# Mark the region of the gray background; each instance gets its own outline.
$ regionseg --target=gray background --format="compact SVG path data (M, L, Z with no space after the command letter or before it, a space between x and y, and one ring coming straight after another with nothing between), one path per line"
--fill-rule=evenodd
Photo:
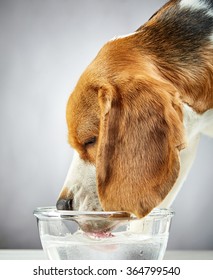
M35 219L32 214L33 210L38 206L45 206L54 205L65 178L73 153L67 142L67 134L65 120L65 108L68 97L82 71L94 57L101 46L108 40L116 35L126 34L135 30L151 16L165 1L118 0L6 0L0 0L0 7L0 146L0 248L41 248ZM213 140L209 138L203 138L201 142L196 160L184 187L173 205L176 215L173 221L168 249L213 249L213 174L212 170Z

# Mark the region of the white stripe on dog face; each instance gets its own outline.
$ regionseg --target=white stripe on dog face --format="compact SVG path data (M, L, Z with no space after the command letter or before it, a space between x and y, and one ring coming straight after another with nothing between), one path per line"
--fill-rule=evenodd
M66 192L66 199L73 198L72 204L73 210L86 211L101 210L101 208L98 197L96 187L96 170L95 166L87 163L81 159L75 150L72 162L65 180L64 185L59 196L59 199L62 193L64 197L64 192Z
M91 165L87 164L80 158L78 153L75 150L72 162L68 171L67 177L66 177L64 185L65 186L69 189L75 185L82 182L85 178L86 177L90 177L95 178L95 167L94 167Z

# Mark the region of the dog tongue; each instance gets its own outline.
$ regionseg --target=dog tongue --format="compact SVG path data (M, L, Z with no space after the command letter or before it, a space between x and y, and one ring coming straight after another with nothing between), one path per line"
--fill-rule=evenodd
M110 238L114 236L112 233L108 232L101 232L93 233L87 232L87 234L89 237L98 238Z

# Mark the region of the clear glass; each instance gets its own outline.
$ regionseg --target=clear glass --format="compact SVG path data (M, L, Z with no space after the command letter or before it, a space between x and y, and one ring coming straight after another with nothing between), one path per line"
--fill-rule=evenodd
M146 217L139 219L134 216L125 216L124 212L98 212L58 211L53 207L45 208L38 208L33 212L37 218L40 237L43 248L48 258L58 260L79 260L94 259L98 260L102 259L109 260L126 260L130 259L135 260L152 260L163 259L167 245L171 221L174 213L168 209L155 209Z

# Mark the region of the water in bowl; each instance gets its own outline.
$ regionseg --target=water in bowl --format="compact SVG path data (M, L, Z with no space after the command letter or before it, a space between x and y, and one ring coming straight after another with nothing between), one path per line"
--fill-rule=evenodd
M57 237L45 234L42 238L42 245L49 259L74 260L92 259L105 260L109 259L112 260L116 259L125 260L139 260L162 259L164 255L166 248L168 237L168 235L156 236L143 235L124 232L114 233L111 235L102 237L91 235L87 233L84 233L80 230L73 234L66 234L65 236Z

